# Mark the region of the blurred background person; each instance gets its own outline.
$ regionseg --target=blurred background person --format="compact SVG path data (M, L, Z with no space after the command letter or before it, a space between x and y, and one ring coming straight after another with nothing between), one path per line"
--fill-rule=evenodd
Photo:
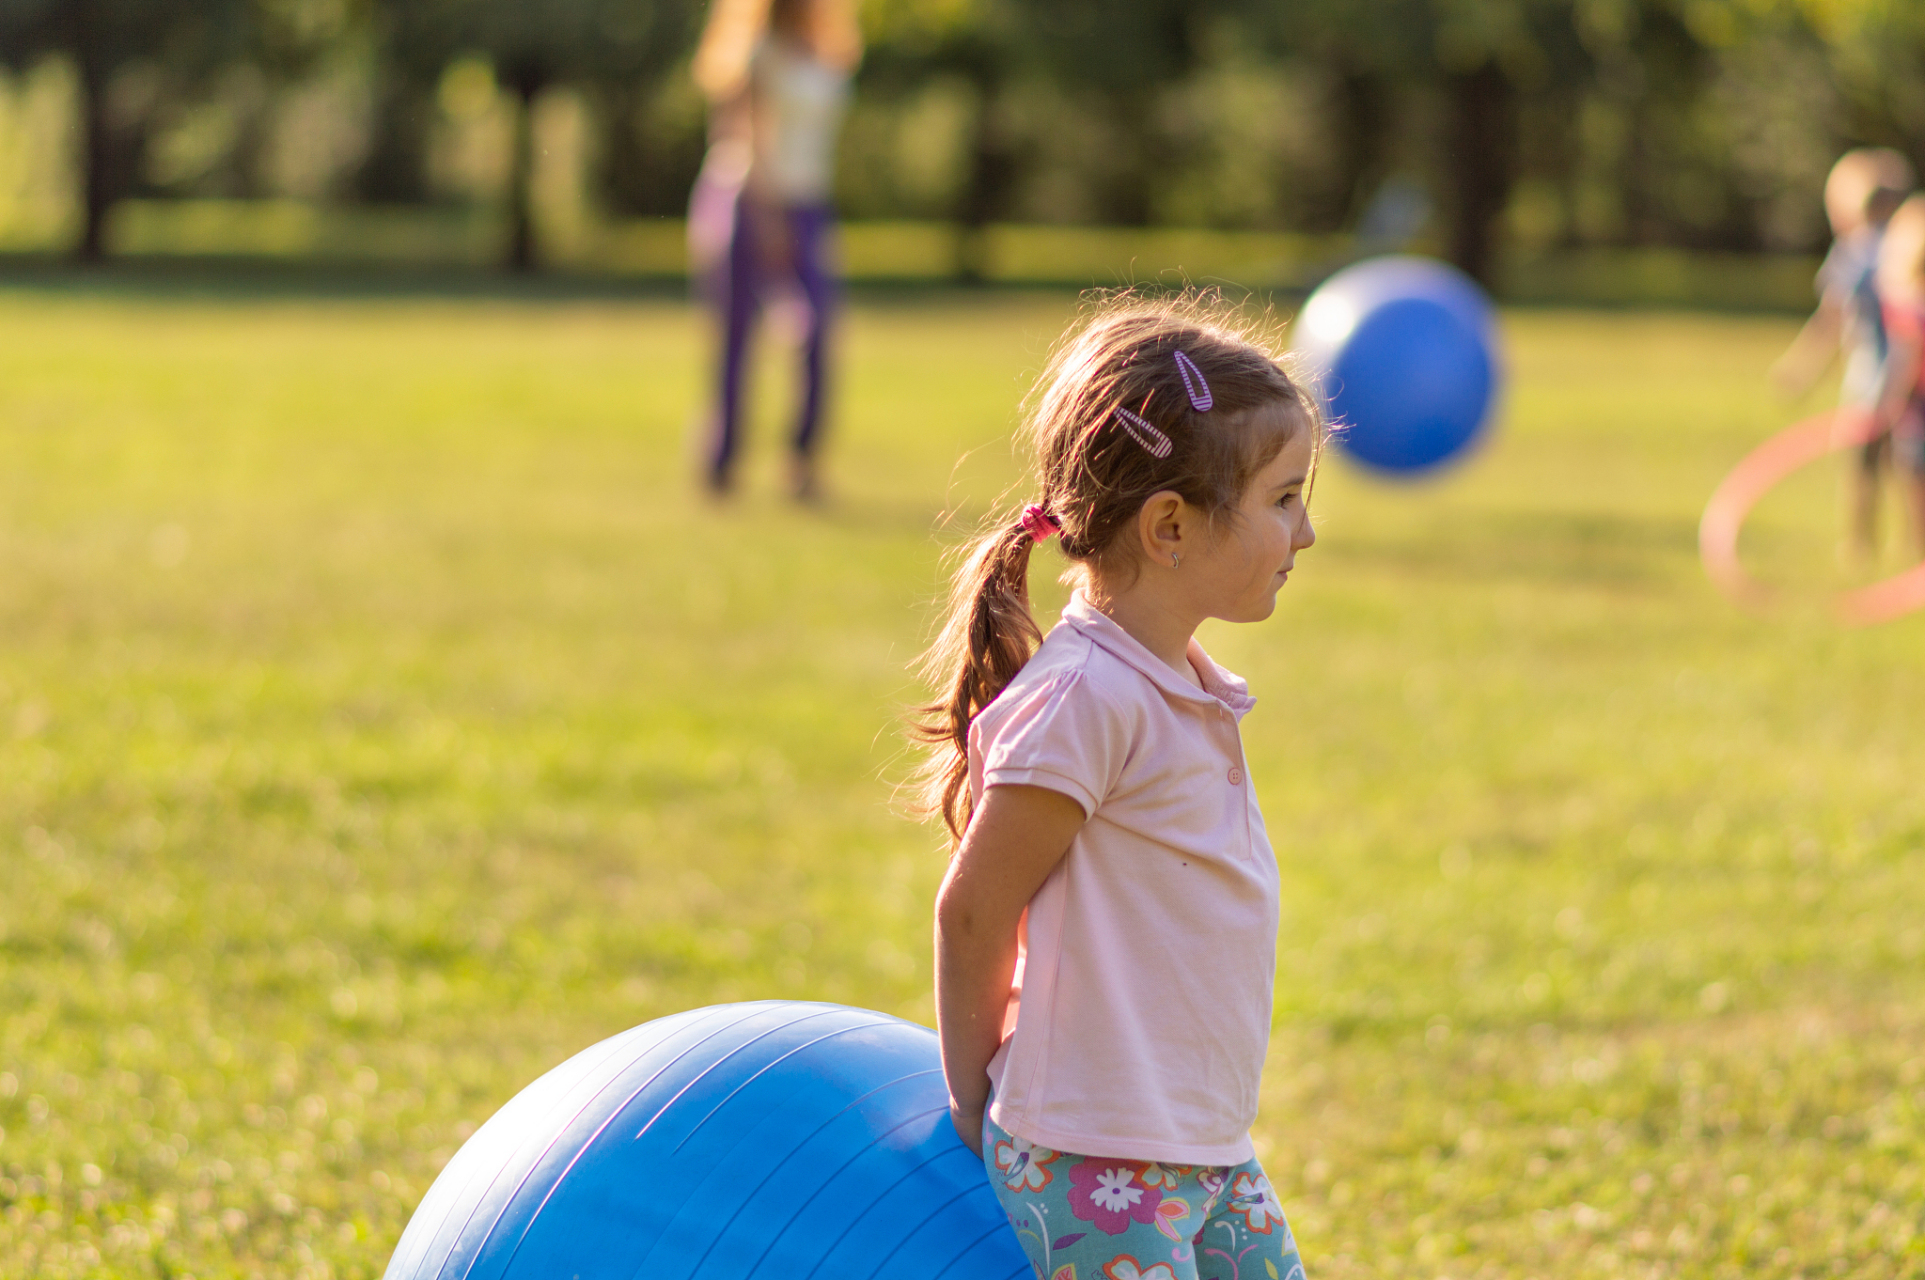
M692 197L689 236L692 269L721 321L718 384L707 424L703 479L711 494L724 495L732 488L741 435L751 338L761 312L777 288L791 287L799 294L805 319L801 342L801 388L790 444L788 485L791 495L806 502L820 497L817 461L826 396L826 362L838 288L833 257L832 191L836 142L862 46L852 0L717 0L694 60L694 74L710 108L710 148Z
M1775 382L1789 395L1804 395L1830 365L1834 353L1844 353L1845 366L1840 403L1845 409L1872 412L1880 403L1885 389L1888 340L1875 278L1884 226L1913 184L1913 170L1904 156L1889 148L1860 148L1847 152L1832 166L1824 190L1824 204L1834 239L1816 277L1820 304L1772 371ZM1864 444L1852 476L1846 555L1857 562L1872 559L1876 553L1878 492L1892 445L1889 429Z
M1875 279L1882 306L1889 346L1885 383L1878 420L1889 430L1897 470L1906 482L1914 523L1915 547L1925 557L1925 196L1916 195L1905 201L1892 217L1882 242Z

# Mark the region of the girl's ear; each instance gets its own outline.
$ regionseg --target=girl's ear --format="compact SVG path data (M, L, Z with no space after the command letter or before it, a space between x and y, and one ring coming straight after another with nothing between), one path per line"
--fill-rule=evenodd
M1166 566L1188 549L1183 540L1183 523L1184 499L1174 491L1164 490L1151 495L1139 510L1136 523L1141 553L1152 563Z

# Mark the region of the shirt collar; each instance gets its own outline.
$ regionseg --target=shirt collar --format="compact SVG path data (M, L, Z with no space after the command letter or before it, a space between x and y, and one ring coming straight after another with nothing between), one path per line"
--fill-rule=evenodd
M1256 704L1245 681L1217 665L1193 636L1189 641L1188 656L1204 685L1201 689L1185 680L1113 620L1092 605L1079 589L1063 609L1061 621L1142 674L1167 695L1195 702L1217 702L1228 708L1239 721Z

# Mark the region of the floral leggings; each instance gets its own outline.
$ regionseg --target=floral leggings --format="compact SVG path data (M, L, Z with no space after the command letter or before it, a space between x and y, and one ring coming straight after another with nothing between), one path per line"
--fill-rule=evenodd
M985 1116L983 1136L985 1165L993 1188L1039 1280L1305 1280L1296 1244L1270 1183L1256 1159L1237 1166L1187 1166L1059 1153L1010 1134Z

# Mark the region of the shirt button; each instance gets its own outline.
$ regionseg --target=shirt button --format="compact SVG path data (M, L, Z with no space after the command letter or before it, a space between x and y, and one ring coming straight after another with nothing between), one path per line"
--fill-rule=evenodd
M1232 766L1228 772L1228 782L1232 785L1240 785L1243 779L1243 774L1239 767Z

